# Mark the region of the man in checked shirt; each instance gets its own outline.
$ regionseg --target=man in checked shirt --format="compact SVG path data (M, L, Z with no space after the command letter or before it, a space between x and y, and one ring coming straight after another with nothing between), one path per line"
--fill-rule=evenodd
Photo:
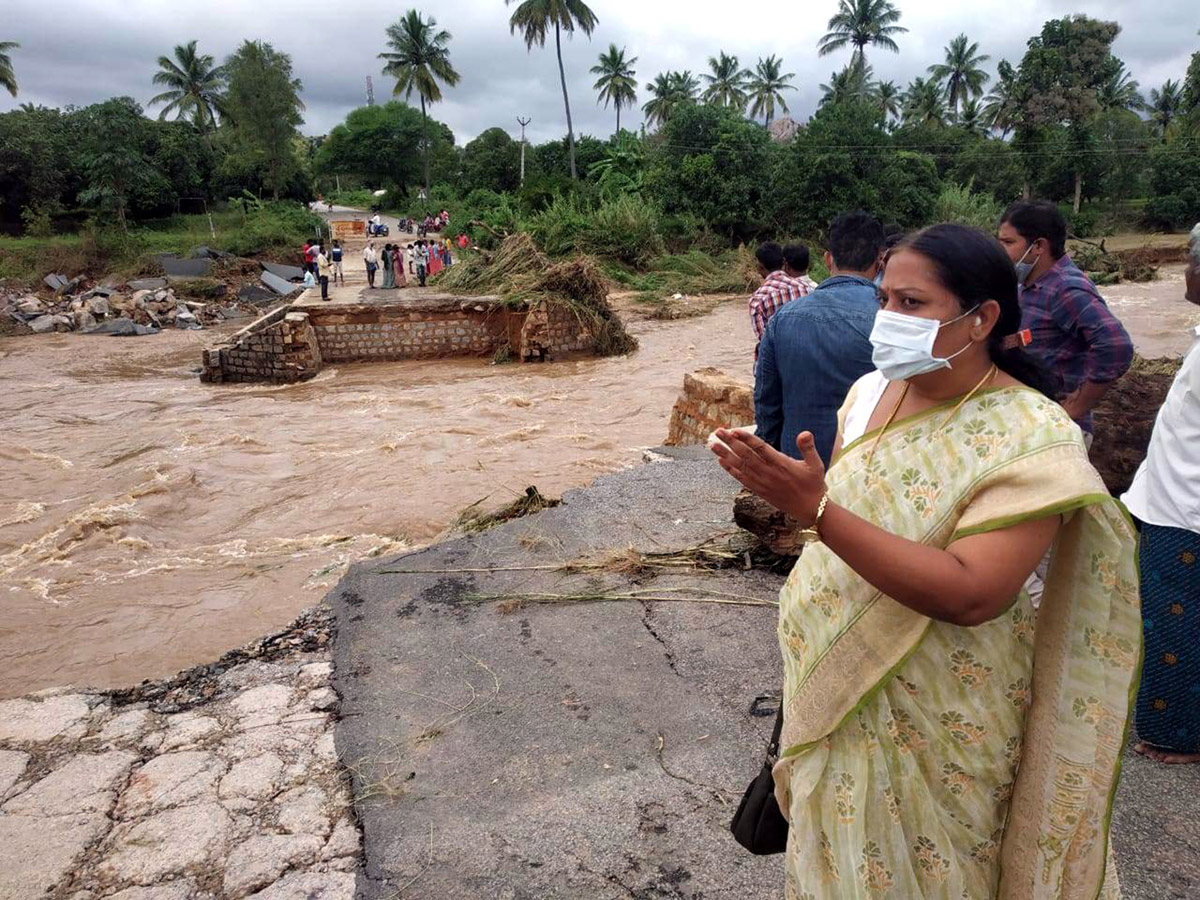
M1032 340L1027 349L1063 382L1061 404L1081 428L1089 447L1093 434L1092 410L1115 381L1127 371L1133 358L1133 344L1123 325L1110 311L1094 285L1072 261L1065 249L1067 224L1055 205L1047 202L1018 202L1006 209L997 234L1017 269L1023 318L1022 325Z
M785 261L783 249L778 243L767 242L760 245L756 252L760 273L764 278L763 284L754 292L749 301L751 323L760 342L769 320L787 302L805 296L809 293L809 287L801 281L786 274L783 270ZM756 343L755 360L758 355L758 347Z

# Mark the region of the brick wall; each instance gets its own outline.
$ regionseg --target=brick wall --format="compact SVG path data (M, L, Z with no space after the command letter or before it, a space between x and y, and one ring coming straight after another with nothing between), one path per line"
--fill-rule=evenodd
M311 310L310 315L323 358L326 362L345 362L371 360L425 359L458 356L490 356L509 339L509 314L501 309L485 308L481 311L455 304L451 307L414 309L400 306L335 308Z
M261 381L288 383L313 377L325 363L477 356L489 357L506 344L522 354L520 358L536 358L539 354L524 351L537 347L552 355L592 350L594 337L569 308L539 306L530 311L512 310L497 302L444 297L387 304L339 304L335 306L281 306L231 337L227 342L204 351L201 380L210 383Z
M685 376L683 389L672 411L666 445L675 446L704 443L711 432L720 427L728 428L753 424L755 420L752 386L735 380L716 368L704 368Z
M208 383L251 382L293 383L314 376L322 367L322 353L307 313L292 311L291 306L284 304L233 335L227 342L204 351L201 380Z

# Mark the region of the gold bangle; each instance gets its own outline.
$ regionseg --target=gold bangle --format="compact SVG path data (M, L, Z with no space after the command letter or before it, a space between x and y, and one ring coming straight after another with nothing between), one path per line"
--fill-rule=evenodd
M827 490L823 495L819 503L812 527L813 530L819 533L819 527L829 501L829 495Z

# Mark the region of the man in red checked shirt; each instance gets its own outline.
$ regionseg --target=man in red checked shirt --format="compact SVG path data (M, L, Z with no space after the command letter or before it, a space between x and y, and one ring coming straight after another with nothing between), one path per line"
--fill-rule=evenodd
M778 243L768 242L760 245L756 252L760 272L764 277L764 283L754 292L749 301L750 318L757 338L760 342L766 326L771 317L787 302L807 295L810 289L802 282L784 273L784 250ZM755 360L758 354L758 347L756 343Z
M1091 411L1115 381L1127 371L1133 359L1133 344L1125 328L1110 311L1095 286L1072 261L1065 248L1067 229L1065 220L1054 204L1043 202L1017 202L1005 212L996 235L1017 267L1023 328L1032 337L1028 350L1062 381L1061 404L1081 428L1089 445L1094 432Z

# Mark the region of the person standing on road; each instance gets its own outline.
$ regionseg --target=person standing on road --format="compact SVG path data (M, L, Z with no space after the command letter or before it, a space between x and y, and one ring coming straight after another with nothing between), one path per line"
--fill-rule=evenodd
M1139 563L1145 646L1143 676L1137 700L1135 727L1139 740L1134 750L1163 763L1200 763L1200 327L1193 329L1194 340L1158 414L1146 456L1123 500L1133 517L1141 523ZM1188 267L1185 272L1185 299L1200 306L1200 223L1191 232Z
M428 257L424 240L418 240L416 244L415 253L417 274L420 286L425 288L426 284Z
M395 251L392 244L389 243L384 245L381 257L381 261L383 273L383 278L382 289L395 289L394 268L394 259Z
M810 264L810 252L808 247L802 243L788 244L782 248L783 258L783 265L782 270L785 275L798 283L802 292L800 296L806 296L818 286L808 275Z
M883 227L875 217L861 210L839 216L830 227L825 261L832 275L801 301L788 303L769 320L760 343L754 390L757 433L765 442L781 452L799 458L795 437L804 430L813 432L817 454L828 465L837 429L837 412L854 382L875 368L870 337L880 302L874 280L884 239Z
M1062 380L1060 402L1085 433L1085 440L1090 448L1093 432L1092 410L1116 380L1126 372L1132 361L1134 348L1126 329L1107 307L1094 284L1077 268L1066 251L1067 222L1054 204L1046 202L1016 202L1005 211L996 235L1016 267L1021 288L1022 329L1031 340L1030 350L1051 373Z
M407 287L407 279L405 273L405 255L402 247L398 244L393 248L392 259L392 265L394 276L394 282L396 287L401 288Z
M326 254L322 245L318 244L317 249L316 263L318 272L318 278L321 288L322 301L329 301L329 282L332 269L331 263L329 258Z
M331 258L333 277L336 284L339 280L344 287L343 251L338 240L332 241Z
M784 272L784 258L782 246L774 242L765 242L758 247L756 254L760 274L765 280L749 299L749 311L752 326L760 342L765 329L771 317L788 302L805 295L807 291L798 283ZM758 349L756 345L755 354L756 360Z
M362 254L366 270L369 289L375 289L375 280L378 261L378 255L373 241L368 240Z
M408 261L409 273L415 277L416 273L416 252L415 243L410 243L407 245L406 256Z

